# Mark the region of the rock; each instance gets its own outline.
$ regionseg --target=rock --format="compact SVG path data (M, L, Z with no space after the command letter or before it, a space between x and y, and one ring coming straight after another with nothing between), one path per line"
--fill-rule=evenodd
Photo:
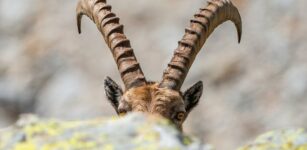
M87 121L64 121L48 119L41 119L33 115L25 115L13 126L0 131L0 149L11 150L64 150L84 150L82 149L90 150L94 149L115 150L162 150L212 150L211 146L203 145L198 139L193 139L179 132L169 121L156 117L147 116L143 114L133 113L121 118L101 119L95 119Z
M106 150L213 150L212 146L203 144L200 140L187 136L179 131L168 121L159 117L145 115L138 113L131 113L124 117L102 118L85 121L63 121L52 119L41 119L34 115L22 115L15 125L6 129L0 130L0 149L7 150L84 150L82 149L91 150L101 149ZM281 130L268 132L260 136L252 143L237 149L240 150L307 150L307 130L301 129L294 129L290 130Z
M303 129L294 129L290 130L286 130L272 131L262 135L258 137L255 141L250 144L239 149L240 150L307 150L307 131Z

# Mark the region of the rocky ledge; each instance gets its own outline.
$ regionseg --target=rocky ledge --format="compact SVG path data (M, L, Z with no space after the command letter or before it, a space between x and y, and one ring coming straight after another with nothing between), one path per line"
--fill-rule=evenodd
M289 130L284 130L272 131L264 134L260 136L253 142L239 149L240 150L307 150L307 131L303 129L291 129Z
M0 130L0 150L99 150L173 150L213 150L212 146L204 144L199 140L185 135L180 132L167 120L160 118L137 113L133 113L123 117L117 117L106 119L101 118L85 121L63 121L51 119L42 119L32 115L23 115L16 124L6 129ZM307 150L307 131L303 129L293 129L291 130L281 130L269 132L260 136L253 142L237 150Z
M44 120L32 115L28 115L22 116L20 120L13 126L0 131L0 149L3 150L97 150L157 150L211 150L211 147L203 144L198 140L184 135L174 128L173 125L166 120L156 117L151 116L151 117L136 113L132 113L124 117L107 119L98 119L86 121L74 121Z

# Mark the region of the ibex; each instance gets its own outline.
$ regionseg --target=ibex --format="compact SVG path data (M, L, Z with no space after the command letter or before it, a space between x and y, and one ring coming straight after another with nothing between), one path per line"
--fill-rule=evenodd
M224 22L230 20L235 24L238 36L238 41L240 42L242 31L242 27L241 18L237 8L232 4L230 0L209 0L208 6L200 8L200 12L196 13L191 21L190 26L185 29L185 33L183 37L178 43L178 47L175 49L174 54L163 75L162 81L158 82L151 82L147 81L137 60L131 47L130 42L125 35L123 31L123 25L119 23L119 19L111 10L111 6L106 3L106 0L80 0L77 6L77 22L79 34L81 32L81 19L83 15L88 16L97 26L112 53L125 87L124 92L119 85L114 82L111 78L107 77L104 82L106 94L109 102L111 103L118 115L122 115L128 112L141 112L163 116L171 121L180 129L182 129L182 125L190 112L197 104L202 94L203 86L201 80L182 93L180 90L190 68L194 61L196 56L213 30L218 26Z

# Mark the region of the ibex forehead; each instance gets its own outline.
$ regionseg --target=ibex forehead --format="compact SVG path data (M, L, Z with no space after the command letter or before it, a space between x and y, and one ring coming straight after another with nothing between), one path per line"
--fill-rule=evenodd
M170 109L179 105L182 105L182 109L184 109L184 103L180 92L171 89L165 88L158 88L159 84L158 83L155 83L144 86L142 86L128 89L124 94L122 98L124 98L122 100L127 102L130 106L131 108L129 109L136 111L155 113L166 113L166 111L170 111Z

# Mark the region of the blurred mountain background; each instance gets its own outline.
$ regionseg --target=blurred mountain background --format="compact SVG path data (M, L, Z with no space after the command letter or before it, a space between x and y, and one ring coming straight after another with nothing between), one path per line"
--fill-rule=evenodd
M184 90L197 81L201 80L205 83L204 93L199 105L190 115L184 126L184 131L201 138L207 143L213 144L218 149L233 149L251 140L266 130L301 127L307 128L307 17L305 11L307 1L303 0L233 0L234 4L239 8L243 22L243 38L241 44L237 44L236 32L234 27L229 21L216 29L199 54L189 73L182 89ZM9 0L0 0L0 127L5 127L13 123L21 113L35 113L42 117L66 119L88 119L96 117L115 115L114 110L106 100L103 85L103 81L108 75L121 84L121 80L113 58L96 27L88 18L83 20L83 33L78 35L76 26L75 11L77 0L54 0L50 1L32 0L13 1ZM110 0L107 2L113 6L113 10L121 19L121 23L125 25L125 33L131 41L137 57L148 79L159 81L166 66L184 32L184 28L189 24L189 20L197 10L207 2L202 0Z

